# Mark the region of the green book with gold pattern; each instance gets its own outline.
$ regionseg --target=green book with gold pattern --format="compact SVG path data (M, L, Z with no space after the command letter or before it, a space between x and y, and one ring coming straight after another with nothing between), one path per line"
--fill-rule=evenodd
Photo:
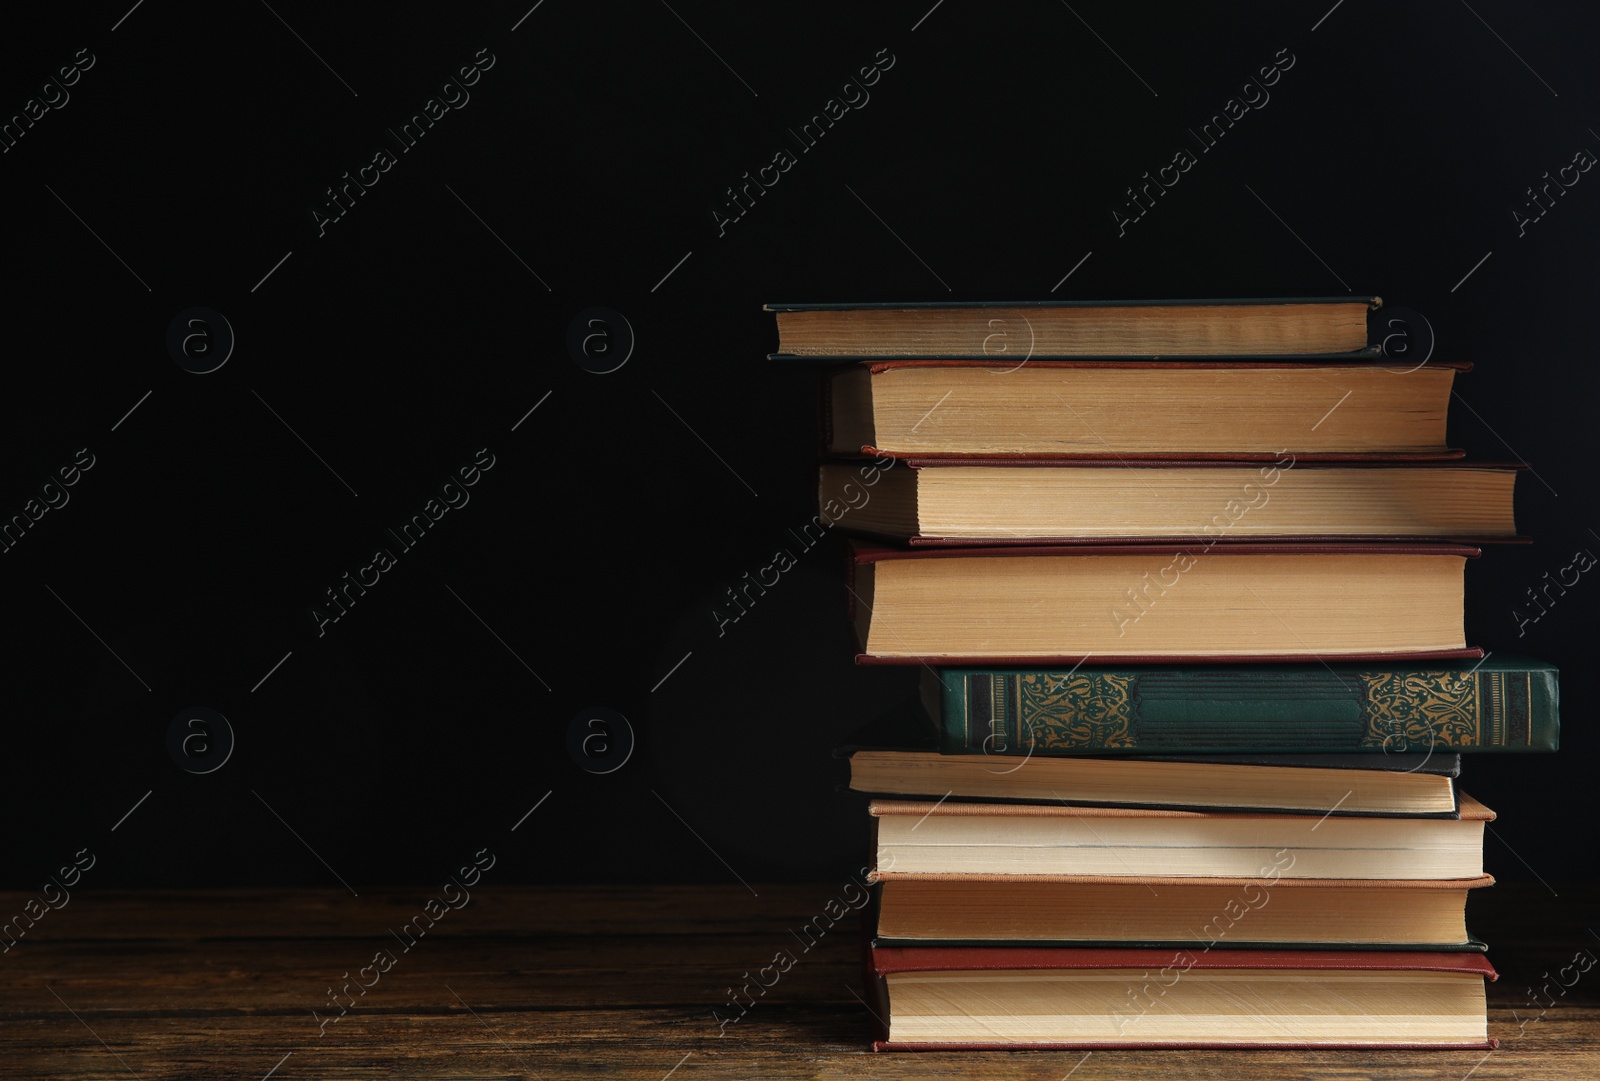
M922 698L940 728L940 750L945 753L1007 755L1284 753L1550 752L1558 749L1558 670L1543 662L1494 654L1475 664L1390 667L1350 664L1080 667L1036 670L952 668L924 672Z

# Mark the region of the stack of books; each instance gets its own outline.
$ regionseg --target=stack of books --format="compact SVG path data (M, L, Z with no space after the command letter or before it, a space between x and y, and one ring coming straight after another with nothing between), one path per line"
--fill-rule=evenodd
M1164 1046L1489 1047L1484 984L1495 975L1465 921L1468 893L1485 885L1482 836L1494 813L1456 788L1461 753L1554 751L1559 720L1554 668L1469 647L1463 629L1463 567L1484 542L1517 541L1512 498L1518 464L1469 464L1445 442L1447 404L1462 363L1393 364L1368 343L1377 297L1304 300L944 306L776 305L781 357L826 358L819 523L851 532L849 603L862 663L921 667L921 718L866 738L850 755L851 788L870 794L877 898L868 962L882 1049Z

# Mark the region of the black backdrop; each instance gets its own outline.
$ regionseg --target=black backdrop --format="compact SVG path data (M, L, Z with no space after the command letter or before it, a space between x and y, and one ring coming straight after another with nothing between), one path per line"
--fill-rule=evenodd
M1519 597L1582 550L1600 553L1592 457L1600 174L1570 164L1600 152L1592 53L1600 16L1591 6L1453 2L1151 6L1107 3L750 5L679 1L343 10L291 0L218 6L159 1L60 5L0 39L0 112L45 111L1 157L8 321L3 516L56 502L0 556L4 622L4 886L32 889L81 848L98 858L84 886L441 883L474 850L497 852L497 881L750 880L843 876L865 856L867 820L828 752L858 724L912 692L914 673L851 665L837 536L815 547L735 623L717 626L720 594L768 562L814 510L814 395L810 374L766 362L776 336L762 302L1377 294L1427 317L1440 357L1474 362L1451 409L1452 442L1481 458L1528 460L1517 508L1532 547L1491 549L1468 570L1469 640L1560 664L1566 723L1559 755L1469 759L1467 787L1501 813L1486 859L1500 878L1593 876L1589 773L1598 685L1591 656L1600 585L1592 571L1519 629ZM568 326L592 305L625 315L637 341L623 368L595 375L568 355ZM205 375L181 369L166 344L175 316L197 305L221 314L237 339L224 367ZM194 774L167 750L170 721L197 705L222 712L237 740L220 769ZM568 746L572 720L593 706L625 716L637 746L613 773L590 772ZM493 463L409 552L386 537L486 447ZM321 634L311 609L381 546L397 563ZM1125 191L1183 149L1197 161L1131 225ZM731 224L727 190L787 147L796 160ZM325 191L385 147L395 160L335 219ZM1245 95L1255 101L1216 147L1202 152L1191 131ZM815 148L800 152L790 132L843 96L855 99ZM412 149L390 137L434 96L456 100ZM84 448L94 461L69 488L40 488ZM1562 178L1541 215L1525 189ZM219 348L220 320L195 327Z

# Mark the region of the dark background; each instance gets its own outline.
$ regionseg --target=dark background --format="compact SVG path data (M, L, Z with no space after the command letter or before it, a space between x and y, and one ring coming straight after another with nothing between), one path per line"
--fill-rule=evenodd
M439 883L479 848L500 856L489 881L841 879L866 856L867 820L829 753L854 727L912 692L915 671L854 668L845 622L839 537L826 540L720 636L712 606L814 513L814 389L809 373L765 361L777 337L763 302L1376 294L1427 316L1441 358L1474 362L1451 409L1451 440L1477 458L1526 460L1517 513L1534 546L1493 548L1468 568L1468 640L1496 651L1532 653L1562 666L1565 728L1559 755L1468 759L1467 788L1500 812L1486 861L1501 879L1593 877L1594 629L1600 586L1590 571L1520 637L1512 609L1540 577L1599 547L1592 453L1600 171L1588 172L1520 237L1530 186L1600 144L1592 52L1600 16L1591 6L1505 3L1147 5L1080 3L708 4L415 5L346 11L296 0L218 6L153 0L128 14L125 4L62 4L0 39L0 110L8 116L82 47L96 58L67 101L0 156L9 337L0 518L15 514L82 447L96 463L0 562L5 644L1 886L33 889L83 847L98 857L84 887ZM310 610L483 447L496 462L455 509L320 638ZM309 209L483 48L495 66L322 237ZM711 210L882 49L895 58L869 95L721 237ZM1112 212L1263 66L1284 49L1295 59L1270 94L1120 238ZM168 757L166 728L178 711L203 704L228 717L238 742L222 769L196 776ZM238 341L224 368L202 376L180 369L165 346L174 315L199 304L224 314ZM597 376L568 356L568 323L593 304L622 312L638 336L626 366ZM590 706L624 714L638 745L615 773L588 773L568 750L569 722Z

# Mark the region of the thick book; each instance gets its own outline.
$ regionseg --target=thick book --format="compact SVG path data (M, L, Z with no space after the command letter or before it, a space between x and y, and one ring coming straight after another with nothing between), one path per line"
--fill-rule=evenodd
M823 462L819 472L818 502L821 520L850 532L885 537L915 545L990 545L1091 543L1106 540L1204 544L1242 540L1398 540L1517 541L1512 492L1521 464L1437 462L1303 463L1290 456L1268 463L1178 459L1134 462L1115 459L908 459L889 468L864 468L861 459Z
M879 948L867 950L868 983L876 998L877 1051L1138 1048L1319 1047L1413 1049L1495 1049L1499 1042L1488 1036L1485 983L1498 977L1482 954L1459 952L1255 951L1011 948Z
M1480 657L1463 639L1463 568L1478 549L1455 545L1308 544L1286 545L1242 543L1227 547L1126 545L897 549L853 541L850 548L849 614L856 630L861 663L982 664L1070 663L1094 658L1126 662L1194 660L1300 660Z
M1170 357L1230 355L1308 356L1374 353L1369 340L1369 314L1381 306L1380 297L1278 298L1147 301L1084 301L846 304L767 304L764 309L775 313L780 345L774 358L953 357L1008 359L1014 364L1030 358L1099 356Z
M1493 811L1461 792L1459 819L1358 817L1203 812L1117 807L876 799L868 807L875 821L875 858L868 878L876 882L906 875L1077 875L1241 878L1273 874L1285 878L1435 880L1476 878L1483 874L1482 849L1485 823L1494 819Z
M1052 802L1084 806L1122 806L1219 811L1451 818L1459 814L1452 773L1388 768L1383 755L1364 755L1365 768L1336 768L1187 759L942 754L935 751L862 749L850 755L850 788L879 796L1011 802Z
M935 721L939 749L949 754L1021 757L1088 754L1368 753L1378 755L1556 751L1559 740L1558 669L1546 662L1495 653L1474 664L1191 666L1016 668L924 670L922 682L923 707Z
M1228 879L1088 876L899 876L882 881L877 899L876 945L1101 946L1202 949L1382 949L1483 952L1485 945L1467 932L1465 912L1469 891L1494 884L1490 876L1456 880L1337 880L1282 878L1271 868L1264 876Z
M831 369L822 388L822 442L827 453L898 457L1029 457L1277 459L1289 454L1302 461L1384 458L1427 460L1462 456L1446 445L1446 423L1454 376L1471 365L1430 361L1409 371L1371 362L1325 363L1217 359L1185 361L1030 361L1021 365L985 361L935 360L874 361Z

